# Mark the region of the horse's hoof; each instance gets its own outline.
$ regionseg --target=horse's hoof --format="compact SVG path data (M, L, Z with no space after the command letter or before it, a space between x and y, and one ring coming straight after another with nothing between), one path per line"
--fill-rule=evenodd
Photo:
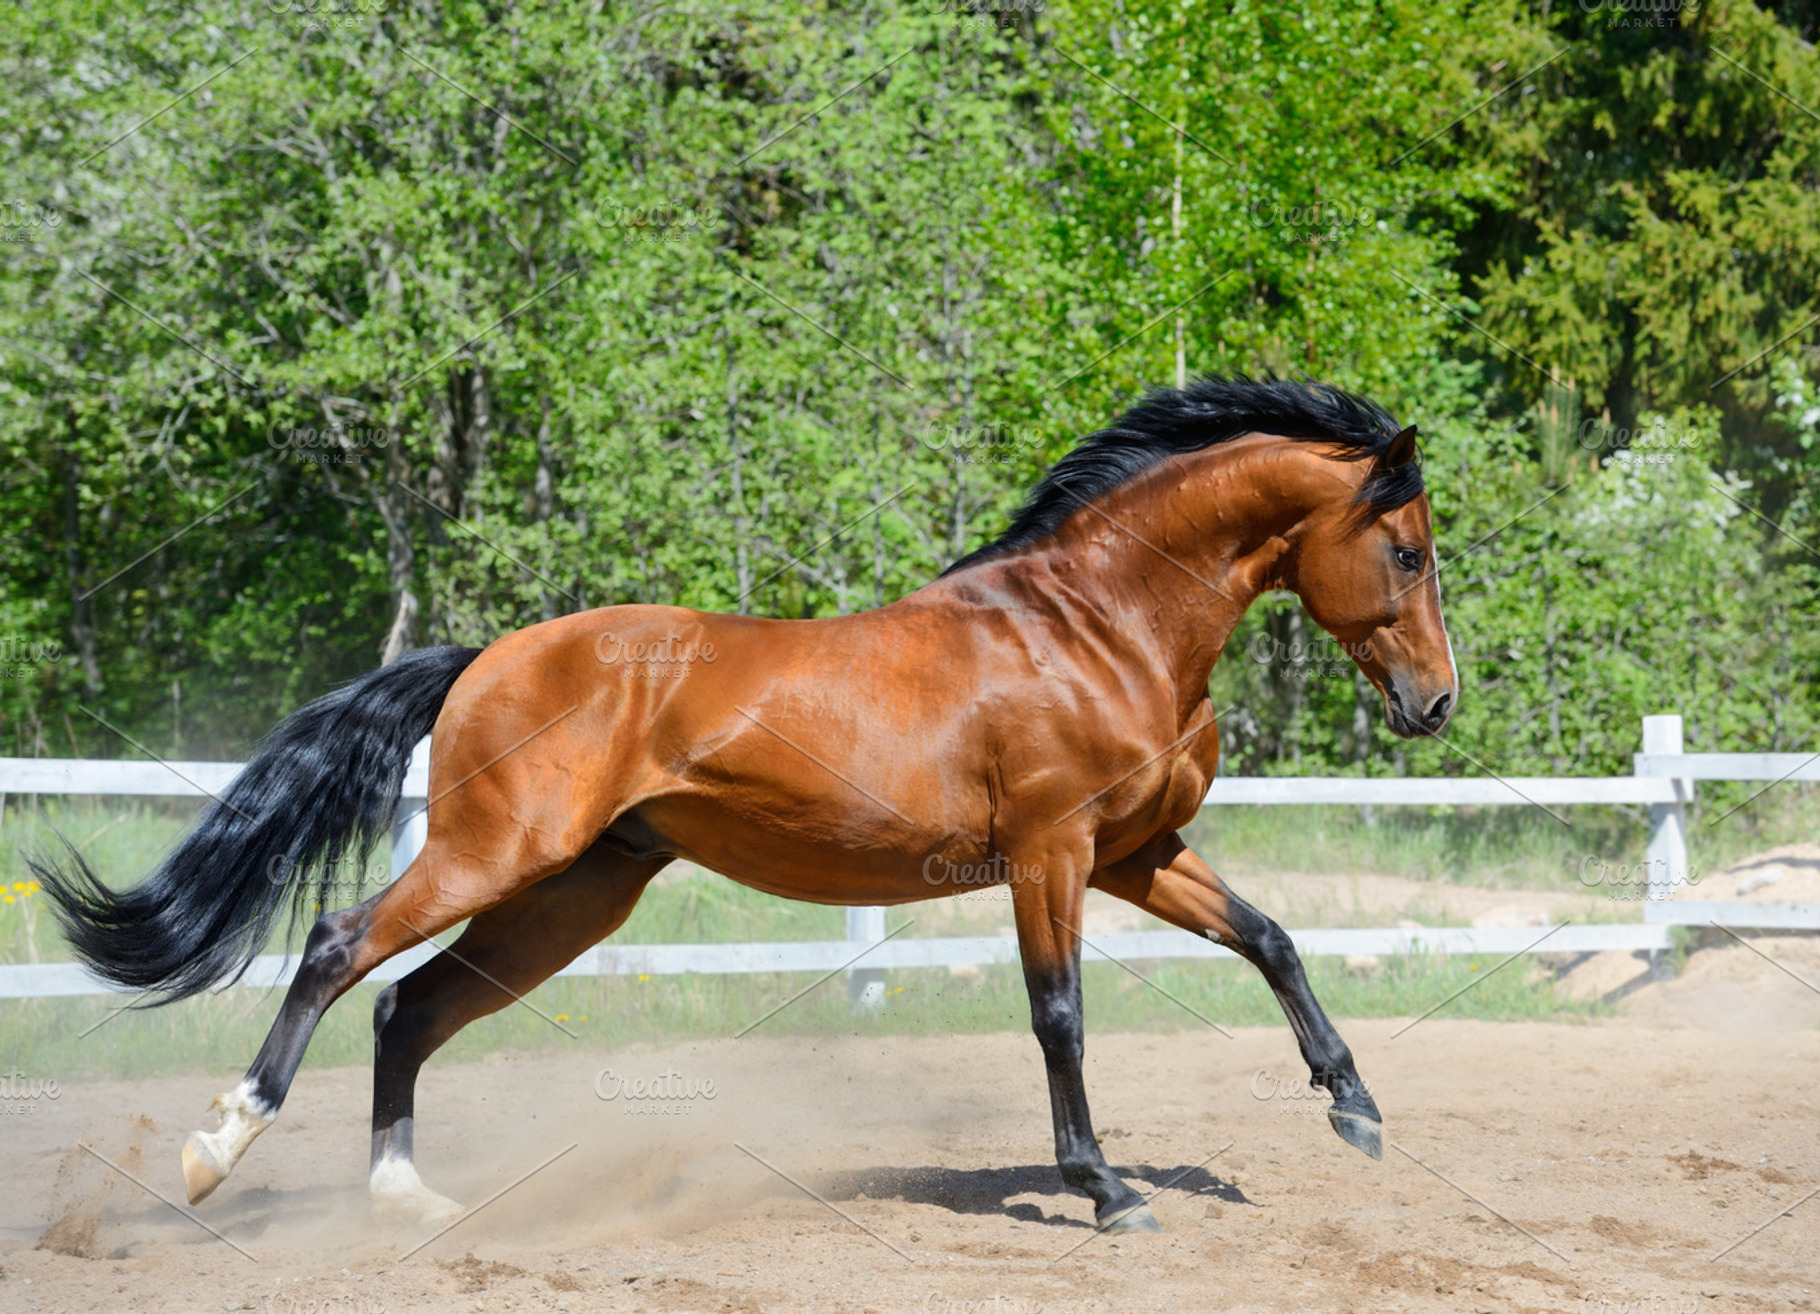
M376 1196L371 1199L371 1215L376 1222L395 1225L436 1227L460 1217L465 1211L463 1206L456 1201L426 1191L423 1197Z
M1095 1219L1100 1231L1115 1233L1161 1233L1163 1229L1151 1210L1146 1204L1140 1203L1114 1212L1107 1217Z
M384 1159L373 1169L369 1185L372 1217L377 1221L394 1224L438 1226L461 1216L465 1211L461 1204L430 1189L423 1183L410 1161L399 1159Z
M194 1206L208 1197L228 1176L229 1169L220 1163L204 1133L192 1133L186 1140L181 1153L182 1169L188 1202Z
M1334 1130L1342 1139L1375 1160L1382 1160L1382 1124L1375 1119L1330 1108L1326 1114Z
M194 1132L186 1141L181 1154L187 1197L192 1206L205 1199L226 1179L252 1142L276 1119L276 1109L268 1109L247 1081L234 1090L213 1100L209 1108L222 1114L222 1126L214 1132Z

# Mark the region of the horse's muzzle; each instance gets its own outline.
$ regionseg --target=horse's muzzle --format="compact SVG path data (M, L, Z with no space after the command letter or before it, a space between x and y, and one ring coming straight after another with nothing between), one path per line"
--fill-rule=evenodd
M1387 722L1394 733L1405 739L1436 735L1446 726L1456 705L1452 687L1437 691L1417 693L1393 682L1389 687L1386 700Z

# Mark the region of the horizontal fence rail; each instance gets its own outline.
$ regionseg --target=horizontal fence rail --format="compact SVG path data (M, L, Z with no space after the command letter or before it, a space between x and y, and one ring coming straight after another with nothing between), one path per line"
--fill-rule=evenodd
M1531 949L1543 953L1574 954L1611 950L1660 952L1671 946L1668 926L1620 923L1565 926L1543 938L1536 927L1464 928L1322 928L1289 932L1303 957L1328 956L1467 954L1499 958ZM596 945L555 975L570 977L651 975L839 972L853 963L856 948L851 940L704 944ZM859 962L875 971L1017 964L1019 946L1010 934L1002 936L902 939L877 942ZM1155 960L1238 960L1234 952L1181 930L1096 933L1085 937L1082 958L1085 963ZM0 966L0 999L130 992L95 979L78 963ZM260 955L236 984L259 989L287 985L296 971L297 959L291 955ZM436 949L423 944L383 962L365 979L376 982L396 980L433 958Z
M1414 777L1392 778L1334 777L1219 777L1210 786L1204 806L1245 805L1408 805L1643 804L1682 802L1673 779L1641 775L1609 777ZM100 761L73 759L0 758L0 794L28 794L208 797L222 793L242 768L240 763ZM405 799L421 801L428 793L428 762L414 762L404 781ZM1689 774L1681 764L1731 756L1720 753L1668 758L1637 757L1638 763L1668 763L1677 775ZM1702 774L1700 778L1733 780L1778 779L1779 775ZM1786 756L1791 768L1805 759L1798 755L1740 755L1771 763ZM1820 780L1820 760L1809 773L1790 778Z
M200 797L220 795L243 769L243 764L222 762L94 760L41 758L0 758L0 794L43 794ZM428 794L428 767L420 748L405 779L404 796L421 801Z
M1333 778L1285 777L1217 778L1203 806L1369 805L1374 806L1640 805L1649 808L1649 897L1643 904L1643 922L1569 925L1540 937L1537 928L1321 928L1289 931L1302 955L1586 953L1614 950L1654 954L1670 947L1670 927L1716 924L1737 929L1820 930L1820 904L1672 900L1672 889L1691 878L1686 849L1686 812L1698 780L1820 783L1820 754L1684 753L1679 715L1644 717L1643 746L1628 777ZM887 939L883 908L848 908L846 940L733 944L597 945L556 975L573 976L847 972L850 998L856 1006L877 1006L884 997L884 971L1016 963L1017 944L1011 936ZM0 796L28 794L204 797L221 793L243 767L234 763L0 758ZM1229 949L1170 929L1090 936L1083 960L1231 959ZM0 965L0 999L114 992L75 963ZM393 837L392 873L395 878L421 848L427 833L428 739L413 752ZM288 955L261 955L237 984L266 989L289 982L296 962ZM396 980L433 956L437 949L427 944L397 955L369 975L375 981Z
M1820 783L1820 754L1725 753L1671 754L1634 754L1635 771L1640 775L1721 781L1787 781L1791 783Z
M1382 806L1411 805L1475 806L1480 805L1666 804L1678 801L1673 780L1633 777L1495 777L1473 778L1429 777L1379 778L1327 777L1228 777L1215 779L1202 806L1343 804Z

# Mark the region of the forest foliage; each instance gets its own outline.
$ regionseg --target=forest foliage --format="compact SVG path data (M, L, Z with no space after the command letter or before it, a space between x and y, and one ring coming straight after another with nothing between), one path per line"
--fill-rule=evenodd
M799 617L855 611L902 597L996 531L1044 466L1151 386L1214 371L1307 376L1367 392L1422 430L1464 700L1449 745L1392 740L1371 692L1286 596L1260 602L1215 672L1231 772L1627 771L1644 713L1684 712L1692 749L1797 749L1813 744L1820 713L1816 483L1820 454L1820 6L1618 0L1557 4L1012 0L494 5L458 0L279 0L226 6L16 0L0 45L0 524L0 754L235 756L298 703L412 645L489 638L576 609L636 600Z

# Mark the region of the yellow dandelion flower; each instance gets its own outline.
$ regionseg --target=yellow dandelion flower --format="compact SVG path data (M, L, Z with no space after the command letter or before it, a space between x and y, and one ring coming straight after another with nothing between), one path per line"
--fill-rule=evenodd
M649 974L639 974L636 979L641 982L647 982L650 978Z
M570 1021L570 1015L564 1014L555 1014L555 1021Z

